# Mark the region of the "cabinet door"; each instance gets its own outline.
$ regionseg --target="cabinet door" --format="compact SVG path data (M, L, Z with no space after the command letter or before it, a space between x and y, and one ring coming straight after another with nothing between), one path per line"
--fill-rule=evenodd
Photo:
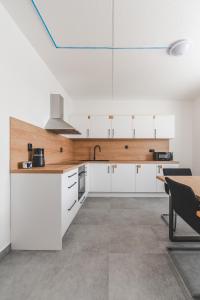
M156 115L155 120L156 138L162 138L167 139L174 138L175 136L175 117L172 115L166 115L164 116L160 115L162 116L157 116Z
M136 165L136 192L156 192L156 165L154 164L140 164Z
M132 138L134 137L133 133L133 121L132 116L114 116L112 120L112 138Z
M111 119L109 119L109 116L105 116L97 115L95 116L91 116L91 137L94 138L111 138Z
M112 181L111 179L112 185L112 192L135 192L135 165L133 164L112 164L111 167L112 177L111 175Z
M100 163L98 164L91 164L90 167L90 191L93 192L111 192L111 166L108 164L104 164Z
M70 138L89 138L90 136L90 120L88 115L72 115L71 117L70 115L69 122L70 124L82 134L80 135L70 135Z
M157 170L157 176L163 176L163 168L177 168L180 166L177 164L159 164L156 166ZM157 193L158 192L165 192L165 190L164 183L157 179L156 184Z
M133 124L134 130L134 134L135 138L154 138L155 136L154 121L154 117L152 116L134 116Z

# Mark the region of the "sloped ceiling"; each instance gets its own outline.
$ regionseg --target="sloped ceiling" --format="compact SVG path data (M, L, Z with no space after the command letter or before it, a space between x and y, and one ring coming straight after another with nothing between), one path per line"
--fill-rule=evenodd
M193 46L190 53L182 57L171 57L166 54L166 49L154 50L119 50L57 49L52 42L35 10L31 0L0 0L20 28L72 98L80 100L106 100L112 97L117 100L138 99L167 99L190 100L200 94L200 0L194 0L106 0L34 0L37 6L57 44L61 46L98 46L129 47L152 46L167 46L178 39L187 38L193 41Z

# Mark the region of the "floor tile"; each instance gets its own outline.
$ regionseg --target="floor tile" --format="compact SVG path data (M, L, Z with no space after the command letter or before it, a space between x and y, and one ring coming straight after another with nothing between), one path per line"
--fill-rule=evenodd
M111 224L132 225L158 225L162 224L162 221L159 215L155 212L150 212L141 208L139 209L111 209L110 216L110 222Z
M184 300L185 298L172 272L167 256L163 254L146 254L142 255L138 254L109 254L109 300L146 300L144 299L153 300Z
M42 281L37 286L32 292L28 300L72 300L108 300L108 255L87 253L78 253L70 257L66 257L65 261L63 265L58 272L55 272L54 276L50 276L48 280Z
M116 225L112 225L114 226L110 226L110 238L109 249L110 253L159 253L164 251L166 250L161 248L155 234L150 226L145 226L131 225L127 226L123 225L122 226Z
M88 208L86 209L91 208L108 209L110 208L110 204L111 198L103 197L96 197L98 198L93 197L89 197L82 207L83 209Z
M107 209L89 208L91 209L81 209L78 213L73 222L73 224L92 225L104 225L109 223L109 210Z
M110 229L105 225L88 225L72 224L70 227L63 240L63 249L69 253L70 250L73 253L79 252L81 253L87 251L87 252L91 252L108 253L108 250L110 238Z

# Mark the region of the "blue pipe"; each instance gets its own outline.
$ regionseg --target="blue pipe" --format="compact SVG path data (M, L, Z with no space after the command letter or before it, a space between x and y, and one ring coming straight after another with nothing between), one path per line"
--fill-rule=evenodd
M55 48L59 49L78 50L159 50L168 49L168 46L144 46L126 47L121 47L103 46L59 46L56 42L52 35L48 26L38 8L35 2L35 0L31 0L32 3L34 8L42 23L50 39L55 47Z

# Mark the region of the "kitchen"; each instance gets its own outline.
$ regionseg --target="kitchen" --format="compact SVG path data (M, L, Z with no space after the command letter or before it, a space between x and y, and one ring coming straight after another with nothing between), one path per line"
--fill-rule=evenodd
M0 299L66 299L66 295L72 299L184 299L199 292L197 284L193 282L186 286L178 281L189 280L184 270L176 274L177 264L173 263L165 247L177 245L169 241L168 228L159 215L168 212L169 199L163 184L156 176L161 176L164 168L190 168L193 175L200 175L199 148L199 114L200 110L198 88L199 68L198 63L198 42L195 36L199 19L197 15L199 4L195 0L193 9L185 2L192 16L189 24L195 24L189 33L185 27L185 36L194 40L195 44L185 56L177 57L168 55L165 50L138 50L121 52L104 50L99 52L61 49L54 48L40 21L31 1L16 4L11 1L3 1L0 6L2 42L7 46L2 48L1 62L2 102L1 114L2 142L1 162L0 253ZM59 134L45 129L50 111L54 117L63 116L65 121L82 134ZM32 159L29 149L44 148L45 166L22 169L21 164ZM56 13L55 19L62 16L61 10L44 4L39 0L34 2L48 21L54 22L50 17L52 10ZM120 18L119 10L125 9L128 17L129 0L124 6L116 0L115 7L115 17ZM111 11L110 1L104 2L95 18ZM158 40L147 41L147 34L141 30L142 40L138 39L134 44L156 44ZM185 224L178 218L178 232L191 233ZM178 29L176 35L164 38L170 43L183 37ZM162 161L155 155L159 152L169 153L168 160ZM184 8L180 13L187 26L189 19ZM110 28L110 15L105 17L104 29ZM117 38L119 28L115 28L116 42L123 41L123 34ZM177 15L178 0L171 17L175 22ZM104 31L104 41L98 40L98 44L104 44L110 33ZM158 5L161 15L169 19L158 3L151 6ZM139 10L145 5L134 1ZM114 73L112 69L112 52L114 52ZM55 104L55 112L50 108L53 100ZM23 284L16 285L19 275ZM144 72L144 64L148 64L148 72ZM171 3L164 8L172 10ZM89 35L89 44L95 40ZM75 40L76 31L70 32ZM21 11L27 17L22 20ZM98 24L98 18L90 21ZM191 246L198 248L198 242ZM147 23L152 21L149 15Z

